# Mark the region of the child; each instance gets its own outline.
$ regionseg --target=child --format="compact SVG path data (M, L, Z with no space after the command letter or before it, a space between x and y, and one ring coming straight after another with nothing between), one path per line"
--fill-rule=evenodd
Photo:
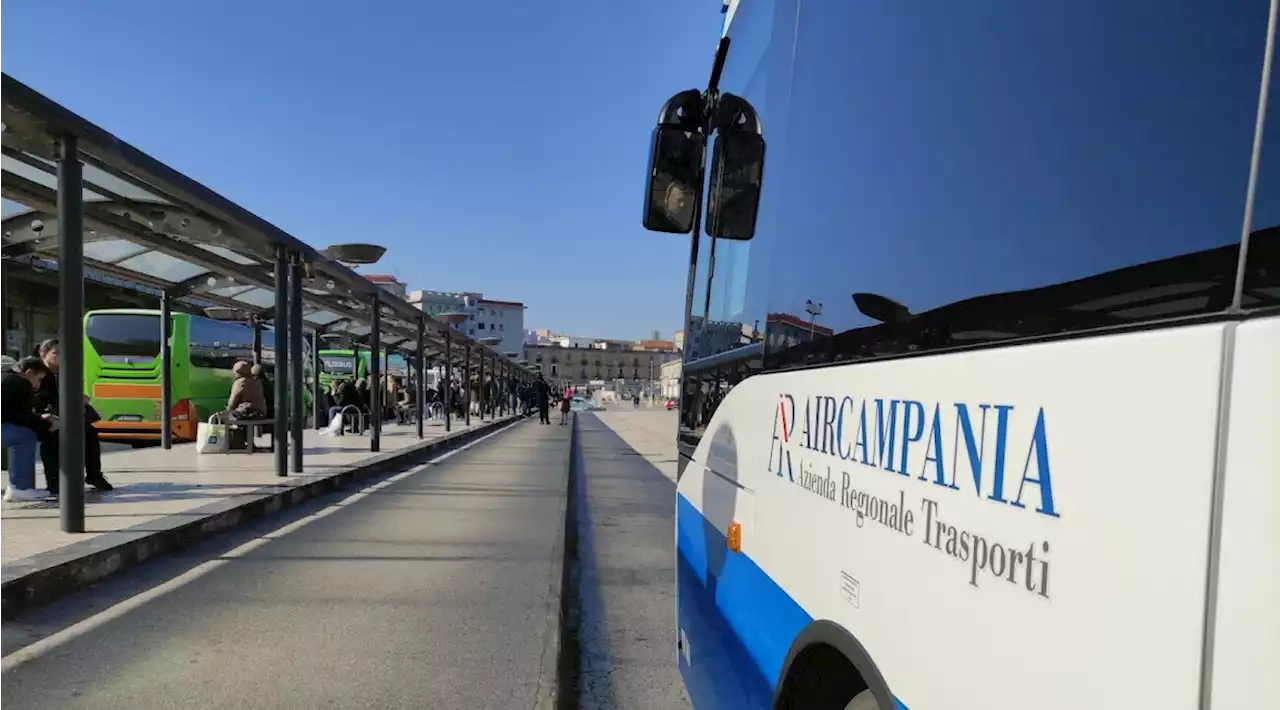
M565 396L561 398L560 407L560 411L561 415L560 420L560 425L568 425L569 415L571 404L571 397Z

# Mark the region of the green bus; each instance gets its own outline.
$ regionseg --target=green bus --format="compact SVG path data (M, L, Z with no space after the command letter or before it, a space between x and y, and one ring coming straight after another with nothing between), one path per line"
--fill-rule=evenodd
M349 349L322 349L319 353L321 367L320 380L322 386L327 389L335 378L357 379L369 377L371 368L371 351L366 349L360 350L359 362L357 366L354 350ZM384 350L383 373L404 378L409 374L408 363L403 355L394 353L388 355Z
M91 310L84 317L84 371L85 393L102 418L94 424L103 441L140 444L160 441L161 411L160 311L144 309ZM253 328L247 324L222 321L184 313L172 313L171 318L171 429L174 442L193 441L198 423L226 407L234 377L230 369L237 360L253 362ZM268 377L274 379L274 330L262 329L262 363ZM312 371L309 342L304 338L304 381L310 384ZM310 412L311 393L308 386L303 391L304 412Z

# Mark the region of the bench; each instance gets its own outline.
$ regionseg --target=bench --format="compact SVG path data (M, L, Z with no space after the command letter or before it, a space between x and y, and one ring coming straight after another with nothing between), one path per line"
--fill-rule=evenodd
M274 450L276 435L276 426L283 422L275 418L263 419L238 419L228 413L225 418L224 422L228 427L239 426L246 428L246 445L247 453L251 455L255 452L254 438L261 426L273 426L271 435L272 441L272 446L270 450ZM232 450L228 447L228 453Z

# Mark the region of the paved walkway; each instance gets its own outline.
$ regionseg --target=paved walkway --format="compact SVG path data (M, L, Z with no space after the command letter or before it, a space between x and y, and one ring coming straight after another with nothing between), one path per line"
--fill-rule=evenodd
M578 561L575 583L578 594L578 638L580 650L579 706L591 710L610 708L667 710L690 707L676 663L674 514L676 469L676 412L614 404L609 411L578 415L583 467L577 482Z
M255 524L257 531L237 533L240 547L229 551L211 550L214 539L32 612L4 626L3 703L12 708L90 709L215 708L271 709L368 708L532 708L542 671L556 540L564 534L556 519L565 497L568 428L525 422L336 501L324 498ZM138 590L139 579L167 568L165 579Z
M274 453L261 450L251 456L240 452L224 455L198 455L191 444L179 445L168 451L158 448L104 452L103 470L116 489L104 494L86 488L86 533L68 534L60 531L58 501L5 503L0 518L0 556L6 567L24 558L102 535L142 526L166 516L181 515L207 504L258 490L265 486L296 485L352 466L371 456L368 435L331 437L309 429L304 432L304 474L293 474L282 480L274 475ZM416 426L391 424L384 426L381 438L382 454L418 444ZM442 421L426 423L424 441L445 435ZM38 485L44 485L43 471L37 463ZM467 429L461 422L454 422L453 432ZM267 445L270 438L260 438L259 445Z

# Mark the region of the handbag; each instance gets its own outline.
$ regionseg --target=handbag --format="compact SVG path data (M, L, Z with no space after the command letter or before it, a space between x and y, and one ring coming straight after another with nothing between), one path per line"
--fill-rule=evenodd
M229 452L229 433L228 426L221 422L220 413L215 413L210 416L208 421L199 423L197 432L196 449L198 454L224 454Z

